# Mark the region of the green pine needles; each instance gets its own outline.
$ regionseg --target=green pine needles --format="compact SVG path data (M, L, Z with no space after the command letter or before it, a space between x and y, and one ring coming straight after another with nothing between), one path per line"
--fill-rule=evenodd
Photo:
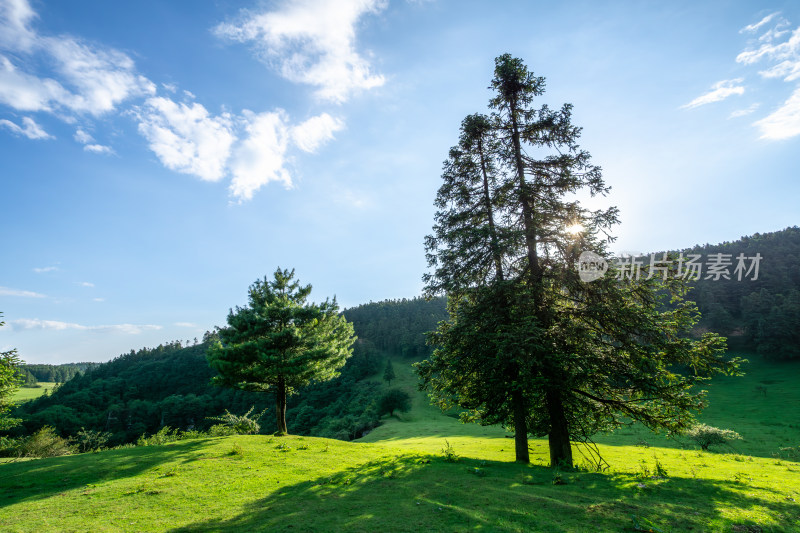
M249 287L249 304L230 311L227 320L229 326L219 330L219 339L209 350L207 356L210 366L220 374L212 380L215 384L253 391L275 391L277 434L288 434L285 418L287 396L314 381L325 381L333 378L351 355L355 338L353 326L341 315L335 298L319 304L310 303L306 301L312 289L311 285L302 286L294 277L295 272L278 268L271 279L265 278L257 281Z

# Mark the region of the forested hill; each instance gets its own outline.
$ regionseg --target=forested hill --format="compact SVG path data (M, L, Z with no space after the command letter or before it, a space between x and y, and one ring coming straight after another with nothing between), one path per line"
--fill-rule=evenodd
M426 357L429 353L429 348L426 344L425 333L436 329L438 322L447 319L446 302L444 296L430 300L419 298L374 302L347 309L343 313L347 319L353 323L357 337L373 342L378 349L402 356L418 359Z
M18 431L29 433L45 425L54 426L63 436L74 435L83 428L111 432L111 445L134 441L144 433L154 433L164 426L185 430L189 428L204 429L212 424L206 417L221 415L225 409L241 415L254 405L256 412L269 409L261 421L264 432L275 431L273 395L242 392L210 385L213 373L204 357L211 337L207 334L202 343L186 347L177 342L128 353L76 375L51 394L20 405L15 415L25 421ZM354 347L354 355L348 360L339 377L328 382L313 384L288 400L287 422L292 433L337 438L347 440L357 438L379 423L375 405L379 392L378 383L365 379L382 371L387 355L415 357L425 355L424 332L435 328L436 323L445 317L444 300L413 299L370 303L344 312L353 321L358 339Z
M706 262L712 254L728 254L733 264L730 269L731 279L706 279L707 273L703 273L701 279L695 282L689 297L697 302L702 314L701 327L728 336L732 344L754 349L763 355L775 358L800 358L800 227L794 226L780 231L743 237L737 241L718 244L698 246L683 251L684 255L699 253ZM747 257L761 256L757 279L753 280L754 272L740 281L733 274L737 257L741 252Z
M23 379L25 386L35 386L37 382L49 382L62 383L72 379L75 375L83 373L98 366L101 363L89 362L82 362L80 363L70 363L54 365L50 364L23 364L20 368L20 373Z

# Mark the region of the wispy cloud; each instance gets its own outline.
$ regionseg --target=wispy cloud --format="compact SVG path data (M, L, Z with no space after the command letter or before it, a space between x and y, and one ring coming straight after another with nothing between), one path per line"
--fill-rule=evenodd
M177 322L173 324L178 327L179 327L191 328L196 329L200 327L196 324L189 322Z
M79 324L60 321L35 319L23 319L10 320L9 323L14 330L53 330L60 331L69 330L92 331L105 331L135 335L140 334L146 331L160 330L163 326L153 325L119 324L109 325L88 326Z
M93 137L81 128L77 128L74 138L77 142L84 145L84 151L106 154L113 154L114 151L111 147L95 143Z
M37 267L33 268L33 272L38 273L45 273L49 272L58 271L60 267L54 266L48 266L44 267Z
M783 105L766 117L755 122L754 125L760 130L762 139L773 140L782 140L791 138L800 135L800 88L797 88L794 92L783 104Z
M33 140L42 140L53 139L54 137L45 131L30 117L23 117L22 122L23 126L20 126L6 119L0 120L0 125L12 131L14 134L23 136Z
M0 287L0 296L12 296L16 297L37 298L45 298L45 295L31 291L15 289L10 288L6 287Z
M768 115L752 123L760 132L760 138L767 140L784 140L800 135L800 85L796 85L800 78L800 26L791 31L784 28L790 28L790 22L774 13L749 27L754 32L763 28L772 23L773 25L762 34L755 43L751 42L750 47L739 54L736 58L737 62L744 65L754 65L758 63L768 63L767 67L757 73L764 79L780 79L794 84L793 92L785 101Z
M725 80L715 83L708 92L696 98L687 104L680 107L689 109L716 102L721 101L733 95L740 95L745 92L745 88L740 84L744 81L740 78Z
M94 283L84 281L82 282L76 282L78 285L84 287L91 288L95 287Z
M755 32L762 27L770 22L781 13L779 12L774 12L762 18L759 22L745 26L740 31L740 33L751 33Z
M254 43L259 56L288 80L317 87L316 95L325 101L345 102L354 91L374 88L384 84L384 77L371 72L371 65L356 49L356 26L360 18L369 13L378 13L386 7L387 2L380 0L305 0L300 2L282 2L276 10L267 12L243 11L237 21L224 23L217 26L214 31L220 37L245 43Z
M760 107L760 103L755 103L746 108L733 111L729 116L729 118L736 118L748 115L753 113Z
M781 78L785 81L794 81L800 79L800 26L792 32L790 37L785 41L776 43L772 41L764 43L756 49L745 50L737 56L736 61L746 65L754 64L763 60L771 61L776 64L758 73L765 78Z

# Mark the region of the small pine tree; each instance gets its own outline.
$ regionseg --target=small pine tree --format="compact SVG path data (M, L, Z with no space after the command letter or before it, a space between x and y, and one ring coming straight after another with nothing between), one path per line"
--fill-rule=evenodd
M394 372L391 359L387 359L387 364L383 376L383 380L390 384L392 380L396 378L395 372Z

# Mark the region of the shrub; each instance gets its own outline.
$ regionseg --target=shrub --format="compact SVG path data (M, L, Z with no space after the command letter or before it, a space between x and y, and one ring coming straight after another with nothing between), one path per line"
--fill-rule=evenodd
M238 416L231 413L226 409L224 415L213 417L207 417L207 419L222 422L222 425L232 429L234 434L257 434L260 430L260 426L257 421L262 417L266 410L262 411L257 415L251 418L250 415L254 409L253 405L244 415Z
M445 446L442 450L443 455L446 462L457 462L459 458L458 457L453 446L445 439Z
M687 436L698 444L704 450L708 450L709 446L716 445L727 444L729 441L743 438L739 434L731 430L717 428L704 424L700 424L693 427L687 432Z
M174 431L168 426L164 426L156 433L148 437L144 435L140 436L136 441L137 446L148 446L159 445L180 440L180 437L176 429Z
M395 388L389 390L382 395L378 403L378 412L379 416L386 414L393 415L394 411L407 412L411 409L411 399L408 393L400 389Z
M52 426L45 426L23 440L18 449L18 455L21 457L41 458L63 456L72 453L72 449L67 440L59 436Z
M75 438L80 452L96 451L102 448L107 442L111 436L111 433L98 431L91 429L87 430L82 427Z
M18 448L21 443L21 439L18 439L4 436L0 436L0 457L15 457L18 453Z
M208 430L208 435L212 437L228 436L236 434L236 431L232 428L226 425L222 424L218 424L211 426Z

